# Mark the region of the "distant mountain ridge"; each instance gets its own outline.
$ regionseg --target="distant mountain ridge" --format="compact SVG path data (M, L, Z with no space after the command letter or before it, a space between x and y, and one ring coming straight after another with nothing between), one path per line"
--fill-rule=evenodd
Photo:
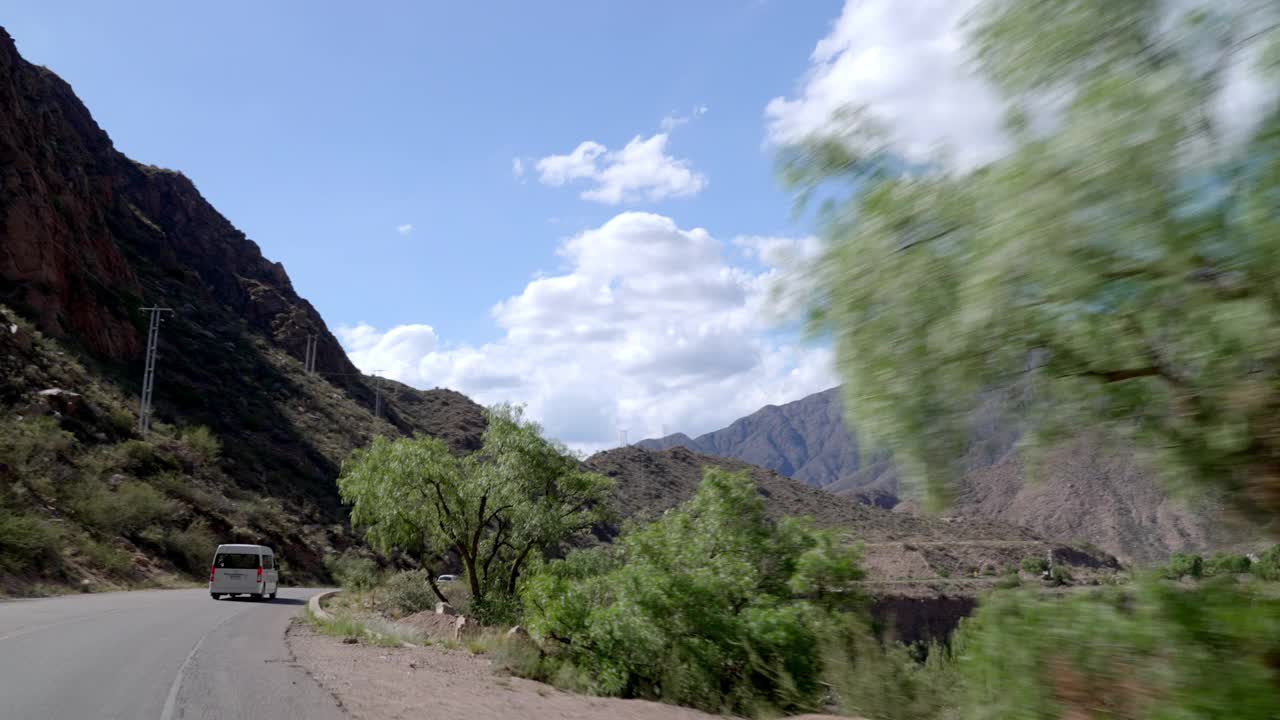
M861 448L856 435L848 432L843 420L839 391L836 387L781 405L770 405L732 423L728 427L692 438L682 433L639 441L636 445L645 449L663 450L678 446L704 454L735 459L770 469L804 483L840 494L870 491L889 497L896 495L897 477L888 454Z
M1047 538L1067 542L1087 541L1123 559L1141 562L1159 561L1172 553L1238 546L1260 536L1260 529L1243 524L1207 501L1191 504L1171 498L1154 473L1141 460L1134 449L1083 434L1052 450L1038 474L1029 473L1015 445L1018 434L1002 413L1001 397L985 397L978 415L982 429L965 459L970 471L957 487L956 499L947 512L1024 526ZM636 443L641 448L663 450L679 446L700 453L757 464L825 491L904 512L920 512L918 503L900 494L897 471L889 453L867 449L845 423L838 386L779 406L771 405L731 423L728 427L693 438L681 433Z

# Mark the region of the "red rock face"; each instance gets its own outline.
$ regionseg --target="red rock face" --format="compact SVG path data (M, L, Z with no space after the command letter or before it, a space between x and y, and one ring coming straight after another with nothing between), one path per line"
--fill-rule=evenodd
M317 366L324 373L356 372L312 305L297 296L283 267L264 258L259 248L216 211L183 174L135 163L116 150L66 83L48 70L28 63L18 55L12 39L0 28L0 303L18 306L52 336L72 336L93 352L119 362L137 360L143 349L146 322L137 308L145 304L184 305L231 312L254 330L301 359L308 333L320 334Z
M45 331L55 335L73 334L94 350L115 358L132 357L140 352L141 337L129 318L117 312L103 312L99 298L102 288L118 288L137 296L140 287L110 229L108 210L116 203L113 180L119 155L65 83L48 71L28 64L18 56L10 38L0 29L0 189L0 299L29 308Z

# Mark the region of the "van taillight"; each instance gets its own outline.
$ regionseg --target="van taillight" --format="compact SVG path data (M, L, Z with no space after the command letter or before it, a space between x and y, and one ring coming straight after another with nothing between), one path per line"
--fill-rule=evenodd
M260 566L257 570L257 582L262 583L262 578L263 570Z
M215 581L215 574L216 566L211 566L209 580L210 584Z

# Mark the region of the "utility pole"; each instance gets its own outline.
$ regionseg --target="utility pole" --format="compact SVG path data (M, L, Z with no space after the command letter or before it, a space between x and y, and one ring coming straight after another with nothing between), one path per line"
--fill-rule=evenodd
M304 363L304 369L307 374L315 374L316 360L318 341L318 336L313 333L307 335L307 342Z
M160 307L145 307L139 309L149 313L150 318L146 353L144 367L144 374L138 426L140 434L146 435L150 430L155 369L157 353L158 334L164 313L173 313L172 309Z
M375 375L375 408L374 412L375 418L381 417L382 409L382 377L379 375Z
M664 423L661 427L661 433L662 433L661 437L665 438L670 435L668 425Z

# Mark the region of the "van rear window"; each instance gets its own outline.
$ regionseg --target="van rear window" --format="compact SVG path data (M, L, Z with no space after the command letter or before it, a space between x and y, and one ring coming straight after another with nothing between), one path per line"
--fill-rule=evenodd
M255 569L259 567L259 556L255 554L239 553L220 553L215 556L214 566L218 568L237 569Z

